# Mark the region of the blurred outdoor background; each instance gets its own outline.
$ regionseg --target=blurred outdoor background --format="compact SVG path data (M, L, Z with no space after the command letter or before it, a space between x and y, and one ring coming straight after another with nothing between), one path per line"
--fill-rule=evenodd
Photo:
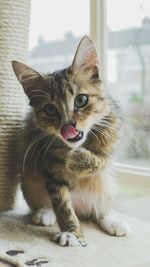
M150 167L150 0L128 0L124 1L116 0L107 0L107 37L108 41L107 54L107 79L106 86L111 93L119 103L123 111L125 119L125 134L121 144L122 153L120 153L117 160L120 162L138 166L139 167ZM90 0L65 0L61 1L43 0L32 0L32 6L30 36L29 64L34 68L42 72L47 73L68 66L71 62L78 44L82 36L89 33L90 23ZM40 18L41 10L43 15Z

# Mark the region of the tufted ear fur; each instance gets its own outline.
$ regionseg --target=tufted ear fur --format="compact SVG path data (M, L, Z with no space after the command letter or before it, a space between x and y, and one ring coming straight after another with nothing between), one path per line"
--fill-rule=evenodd
M25 93L28 97L30 100L30 102L31 106L33 102L36 102L34 101L39 99L38 98L34 99L33 99L35 94L34 92L45 88L46 83L44 77L38 72L34 70L28 66L20 62L14 61L12 61L12 66L16 76L18 80L21 84L23 88Z
M99 79L99 65L98 58L95 45L94 44L90 37L86 36L81 39L81 40L78 47L73 61L72 66L73 71L79 71L88 72L92 75L90 75L90 79Z

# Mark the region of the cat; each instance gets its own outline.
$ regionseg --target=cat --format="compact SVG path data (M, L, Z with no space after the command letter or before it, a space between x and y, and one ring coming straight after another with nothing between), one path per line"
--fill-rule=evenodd
M16 61L12 62L13 69L26 94L29 99L31 110L27 117L20 150L23 164L22 177L22 188L25 199L33 211L33 222L37 224L52 225L57 221L61 231L54 236L54 240L61 246L86 246L86 242L78 218L90 219L110 235L122 236L128 234L129 228L126 222L111 217L110 213L115 193L115 183L109 172L109 167L111 160L111 156L115 150L119 137L122 126L122 120L119 112L119 108L108 94L101 80L98 57L95 46L90 37L86 36L81 40L76 52L72 65L65 69L46 75L41 74L24 64Z

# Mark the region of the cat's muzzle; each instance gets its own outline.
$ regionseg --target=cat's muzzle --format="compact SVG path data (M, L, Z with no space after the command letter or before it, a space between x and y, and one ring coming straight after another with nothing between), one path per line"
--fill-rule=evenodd
M78 130L75 126L76 125L69 124L64 125L60 130L60 133L64 140L71 142L75 142L80 141L83 137L83 132Z

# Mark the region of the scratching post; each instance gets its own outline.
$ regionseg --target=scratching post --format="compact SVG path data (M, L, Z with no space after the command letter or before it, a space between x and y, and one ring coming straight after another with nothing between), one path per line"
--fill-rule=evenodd
M16 194L18 183L18 179L16 174L14 161L15 155L15 150L17 142L17 136L25 110L26 102L23 92L20 87L19 83L18 83L12 70L11 64L11 60L26 61L28 42L28 36L30 16L30 0L0 0L0 211L1 211L13 208L15 204Z

